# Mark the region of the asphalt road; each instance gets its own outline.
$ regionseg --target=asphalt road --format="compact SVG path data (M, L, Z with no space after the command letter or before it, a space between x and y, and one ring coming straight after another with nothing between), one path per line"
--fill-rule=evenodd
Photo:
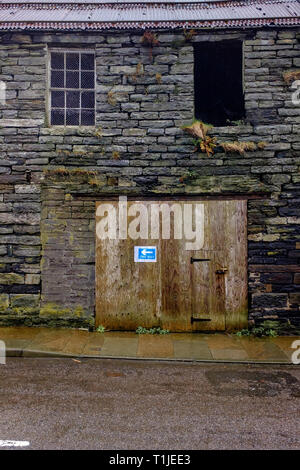
M10 358L5 366L0 364L0 440L30 441L29 449L153 449L158 450L179 449L300 449L300 366L260 366L184 363L173 363L113 360L97 360L89 359L78 362L71 359L48 359Z

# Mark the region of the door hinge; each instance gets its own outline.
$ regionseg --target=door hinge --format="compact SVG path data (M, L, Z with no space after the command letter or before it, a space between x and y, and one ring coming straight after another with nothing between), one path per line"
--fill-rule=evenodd
M194 258L192 256L190 260L191 264L192 264L196 262L201 262L210 261L210 259Z

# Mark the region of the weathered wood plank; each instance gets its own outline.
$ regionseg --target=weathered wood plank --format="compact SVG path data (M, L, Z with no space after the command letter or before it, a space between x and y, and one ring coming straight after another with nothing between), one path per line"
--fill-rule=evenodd
M192 299L191 278L190 252L185 250L185 240L175 240L173 238L169 240L161 240L161 252L162 256L161 269L162 324L164 328L170 329L174 331L191 331L190 316ZM173 234L173 224L171 228Z
M227 212L228 210L226 233L227 247L226 251L228 272L225 276L226 286L226 295L225 293L226 302L225 306L226 330L236 329L240 329L247 326L248 318L248 296L247 273L247 201L229 201L227 205Z

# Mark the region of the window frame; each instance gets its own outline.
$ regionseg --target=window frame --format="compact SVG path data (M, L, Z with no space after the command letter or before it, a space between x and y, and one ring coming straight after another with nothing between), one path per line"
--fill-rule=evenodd
M86 128L90 129L96 127L96 59L95 49L90 49L63 47L50 47L47 51L47 84L46 91L47 89L46 100L46 111L47 123L48 127L59 128ZM62 88L51 87L51 53L63 53L65 58L67 53L74 53L93 54L94 58L94 88L74 88L60 87ZM52 108L51 103L51 91L61 91L65 92L70 91L80 91L80 97L82 92L94 91L94 115L95 113L94 123L90 125L82 125L66 124L66 117L64 117L64 124L52 124L51 119L51 111L55 108ZM80 101L80 107L75 109L83 109ZM64 75L66 72L66 68L64 65ZM81 68L79 68L79 72L81 73ZM68 109L65 105L64 109ZM86 109L92 109L91 107Z

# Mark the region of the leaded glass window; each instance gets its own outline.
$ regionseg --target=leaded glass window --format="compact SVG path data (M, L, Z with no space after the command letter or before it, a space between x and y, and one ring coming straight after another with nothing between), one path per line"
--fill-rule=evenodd
M93 52L85 51L52 51L50 54L50 121L51 125L66 126L94 126L95 122L95 58Z

